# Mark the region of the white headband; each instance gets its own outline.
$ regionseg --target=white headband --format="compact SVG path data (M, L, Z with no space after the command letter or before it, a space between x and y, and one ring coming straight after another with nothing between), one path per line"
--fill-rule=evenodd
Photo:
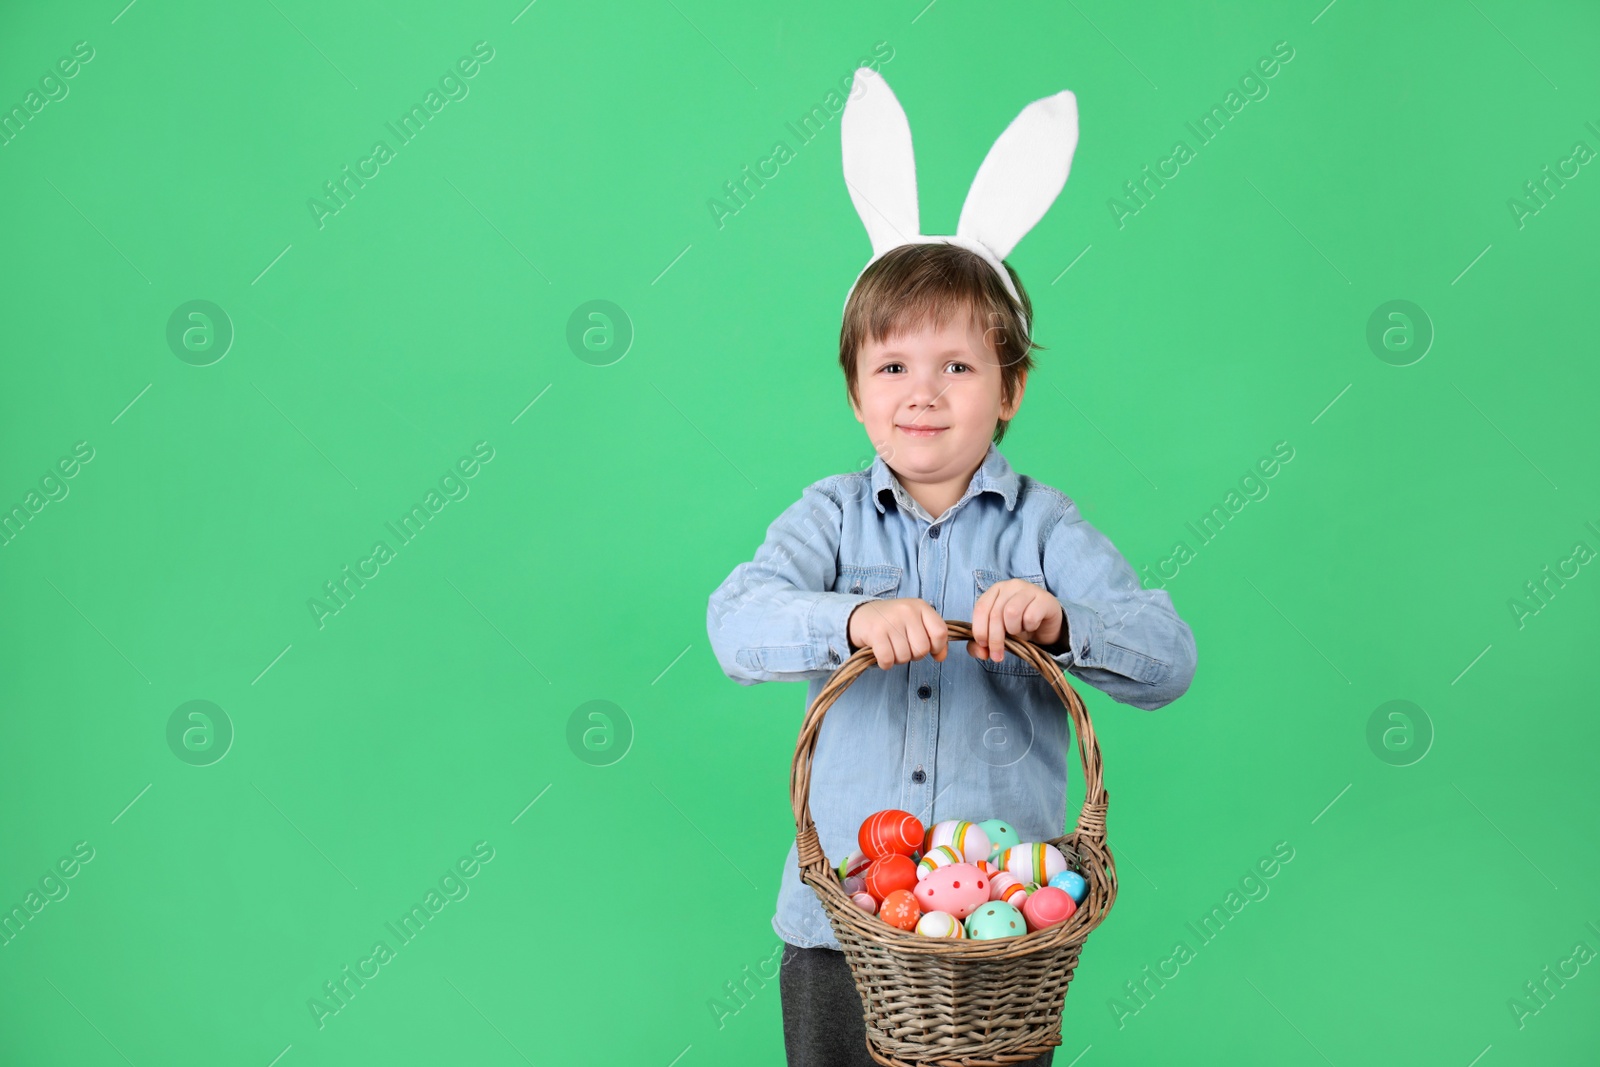
M977 172L964 203L955 235L922 235L910 125L900 104L882 77L868 66L857 69L841 121L843 172L853 204L869 235L873 255L851 286L851 293L865 270L890 250L910 244L949 243L979 254L996 271L1012 298L1022 303L1003 260L1051 206L1066 182L1078 137L1076 96L1068 89L1025 106L994 143Z

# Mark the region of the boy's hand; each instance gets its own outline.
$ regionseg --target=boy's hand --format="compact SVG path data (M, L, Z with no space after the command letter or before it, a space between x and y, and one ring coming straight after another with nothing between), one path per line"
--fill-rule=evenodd
M1017 636L1048 649L1062 639L1065 622L1059 600L1046 590L1022 579L1007 579L993 584L979 597L974 607L971 625L973 636L967 645L969 653L978 659L991 658L997 662L1003 660L1006 635Z
M863 602L851 611L847 626L847 635L853 650L870 646L883 670L931 654L936 661L943 662L947 654L948 628L940 614L927 602L918 598L898 598Z

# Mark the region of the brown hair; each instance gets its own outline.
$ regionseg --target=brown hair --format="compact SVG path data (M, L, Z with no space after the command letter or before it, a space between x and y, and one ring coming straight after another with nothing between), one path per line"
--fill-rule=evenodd
M840 333L840 365L845 375L848 397L858 404L857 371L859 353L869 339L878 343L924 327L940 328L957 312L965 311L976 325L990 324L984 333L995 353L1002 376L1002 401L1014 398L1020 379L1035 366L1030 350L1045 348L1034 343L1022 323L1024 314L1031 325L1033 314L1028 294L1009 264L1004 264L1021 299L1020 304L1012 298L991 266L978 254L954 244L936 242L904 245L891 250L866 268L847 300ZM1009 420L1000 419L992 439L996 445L1003 439Z

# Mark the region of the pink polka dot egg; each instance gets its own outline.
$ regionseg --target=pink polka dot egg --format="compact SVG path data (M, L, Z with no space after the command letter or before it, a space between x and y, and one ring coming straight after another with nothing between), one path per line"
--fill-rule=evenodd
M963 920L981 905L989 902L989 878L973 864L960 863L938 868L930 873L915 886L914 893L923 912L942 911Z

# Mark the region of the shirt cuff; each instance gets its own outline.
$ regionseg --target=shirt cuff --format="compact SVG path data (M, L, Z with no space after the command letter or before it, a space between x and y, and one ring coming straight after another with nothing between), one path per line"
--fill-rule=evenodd
M830 670L842 664L852 653L848 636L848 621L852 612L860 604L874 601L880 598L870 596L827 592L820 594L814 603L808 623L808 631L818 669Z
M1065 651L1054 654L1052 658L1064 669L1073 666L1098 666L1098 654L1104 632L1104 623L1098 612L1088 606L1072 601L1057 598L1063 609L1064 624L1070 644Z

